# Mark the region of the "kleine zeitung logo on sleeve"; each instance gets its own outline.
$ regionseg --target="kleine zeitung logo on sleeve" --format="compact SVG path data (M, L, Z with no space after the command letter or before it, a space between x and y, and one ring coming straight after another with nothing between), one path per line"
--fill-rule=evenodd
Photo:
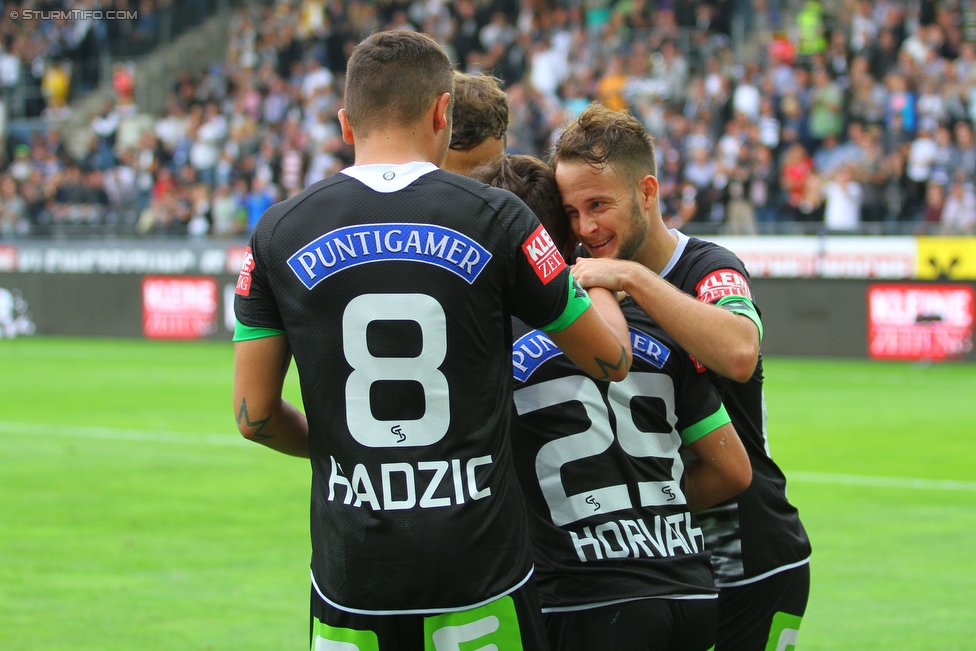
M712 272L699 282L696 288L699 299L705 302L713 303L727 296L737 295L752 299L751 293L747 279L740 273L731 269L723 269Z
M240 273L236 286L236 294L243 296L249 296L251 284L251 273L255 266L254 258L250 247L247 247L241 262Z
M548 284L563 269L567 266L551 237L544 227L540 225L523 244L522 248L533 268L543 284Z

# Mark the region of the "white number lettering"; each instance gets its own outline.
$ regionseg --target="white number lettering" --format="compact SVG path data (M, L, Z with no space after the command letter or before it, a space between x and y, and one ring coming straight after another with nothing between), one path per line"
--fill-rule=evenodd
M616 438L624 452L635 458L659 458L672 461L672 479L668 481L640 481L637 487L642 506L687 503L679 482L684 469L679 452L681 441L677 431L673 382L670 377L658 374L633 372L622 382L610 384L609 397L616 418L617 430L616 435L610 425L609 411L596 383L589 378L577 375L560 378L516 390L514 396L519 415L570 402L578 402L583 406L591 426L584 431L554 440L543 445L536 457L536 473L554 524L564 526L599 513L608 513L630 509L634 506L625 483L568 495L562 481L561 469L565 464L601 454L610 448ZM634 422L631 400L639 396L658 398L664 402L670 432L642 432ZM617 541L623 540L617 530Z
M366 447L415 447L431 445L446 436L450 422L450 405L447 379L439 369L446 356L447 347L446 318L443 308L433 297L422 294L364 294L350 301L343 314L342 323L343 348L347 362L354 369L347 379L345 389L347 426L354 439ZM374 418L370 404L370 389L373 383L382 380L415 381L423 387L426 410L421 418L409 420L383 421ZM371 322L384 320L413 321L420 326L422 337L422 351L417 357L375 357L369 351L366 337L367 327Z
M680 481L684 468L679 452L681 440L675 426L676 422L674 386L671 377L662 374L637 372L629 374L622 382L610 384L608 395L615 414L627 415L617 419L617 438L623 450L634 458L654 458L672 459L672 479L668 481L647 481L637 482L642 506L659 506L667 504L686 504L686 499L680 488ZM631 401L638 396L657 398L664 401L670 432L643 432L636 427L631 409Z
M569 376L548 381L515 391L515 402L519 415L573 401L583 404L591 423L587 430L546 443L536 456L536 472L554 523L558 526L563 526L597 513L607 513L631 508L632 504L625 483L568 496L562 483L560 469L564 464L603 453L613 444L614 434L610 427L606 404L596 384L588 378L581 376Z

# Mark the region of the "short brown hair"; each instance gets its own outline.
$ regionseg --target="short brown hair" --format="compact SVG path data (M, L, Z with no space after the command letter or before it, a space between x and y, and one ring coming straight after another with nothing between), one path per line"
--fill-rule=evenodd
M471 172L470 177L495 187L510 191L521 199L534 212L548 232L561 252L565 252L571 240L568 221L564 211L561 195L552 170L541 160L533 156L506 154L483 165Z
M653 141L646 133L641 122L627 112L612 110L598 103L590 103L576 119L568 125L558 139L550 158L550 165L554 168L561 162L584 162L596 168L611 167L623 178L629 182L635 183L647 175L658 176Z
M472 149L490 137L501 139L506 135L509 123L509 109L507 97L500 85L500 80L491 75L454 72L455 81L452 134L450 149L462 151Z
M453 93L453 67L451 61L438 43L428 35L408 30L394 30L375 33L357 45L349 60L347 69L344 105L349 122L358 135L365 136L377 125L403 126L411 124L422 118L433 102L444 93Z

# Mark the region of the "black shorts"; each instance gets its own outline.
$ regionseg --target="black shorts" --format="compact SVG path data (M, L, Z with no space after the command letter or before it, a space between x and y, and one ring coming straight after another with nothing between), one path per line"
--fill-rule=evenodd
M590 609L567 612L549 613L544 616L551 649L555 651L706 651L715 644L717 599L683 599L647 598Z
M722 587L718 604L718 638L715 651L784 651L795 647L800 625L808 600L810 585L810 564L806 564L775 574L755 583L734 587Z
M517 590L484 605L469 610L429 615L368 615L351 613L338 609L324 601L313 587L311 597L310 637L312 651L321 648L348 651L412 651L455 650L472 648L488 647L493 644L500 651L549 651L535 585L531 580Z

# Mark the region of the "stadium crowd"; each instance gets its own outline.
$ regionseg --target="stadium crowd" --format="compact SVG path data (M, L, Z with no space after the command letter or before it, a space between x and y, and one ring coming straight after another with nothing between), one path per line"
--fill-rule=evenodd
M0 237L50 234L65 224L103 225L118 232L151 235L237 237L247 234L267 207L350 164L352 149L342 142L336 118L348 54L364 35L385 28L417 28L437 37L462 70L491 72L503 81L512 108L507 151L545 157L563 125L593 100L634 113L656 139L663 211L672 226L700 233L976 233L976 2L969 1L793 0L625 0L584 3L567 0L376 0L281 0L269 5L234 10L225 60L199 75L182 74L170 90L164 114L148 117L132 100L132 79L120 68L112 79L117 96L91 121L91 143L83 160L72 159L55 127L40 131L28 142L8 142L0 164ZM4 22L0 74L46 57L45 47L62 47L42 34L68 34L72 25L39 24L26 36ZM85 83L81 74L66 68L60 86ZM147 1L147 10L169 3Z
M0 89L7 113L14 117L32 118L36 117L59 118L69 111L69 102L97 87L106 71L105 61L113 58L140 56L200 22L217 7L206 1L176 0L74 0L38 2L28 0L0 3L5 10L0 20Z

